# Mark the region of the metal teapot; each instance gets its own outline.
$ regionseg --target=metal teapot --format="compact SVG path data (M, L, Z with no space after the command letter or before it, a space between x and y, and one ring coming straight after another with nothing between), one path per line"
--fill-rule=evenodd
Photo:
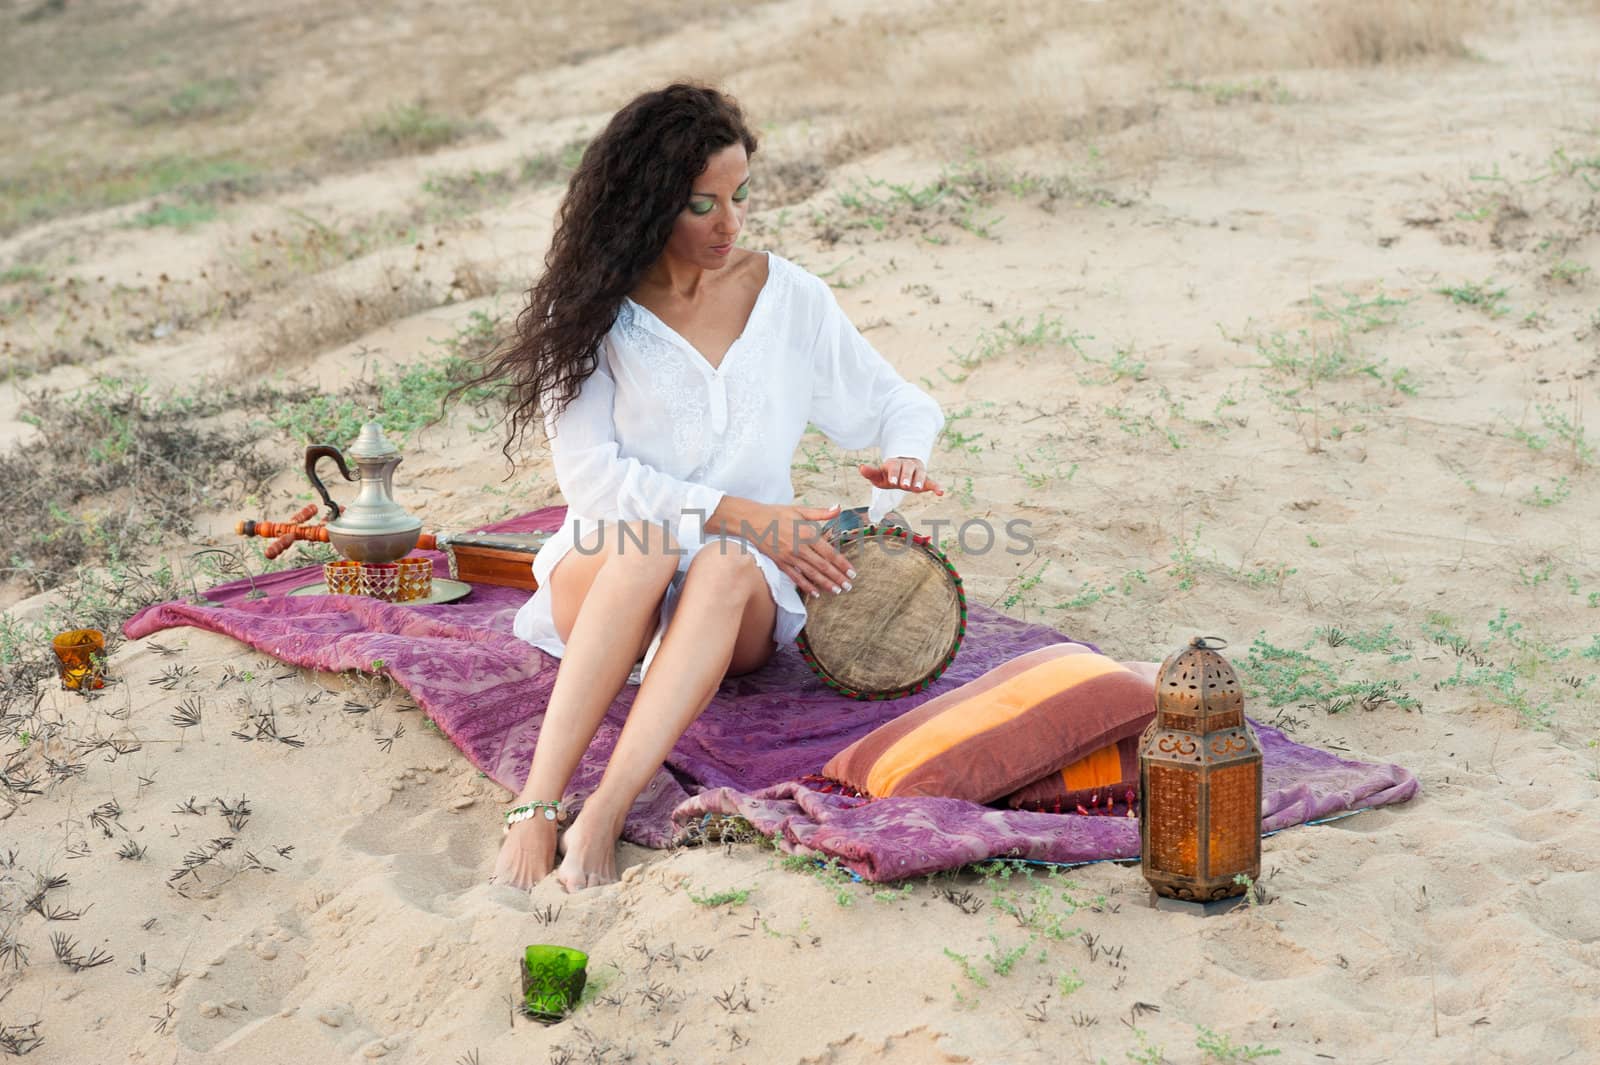
M369 410L369 420L345 453L333 445L321 444L306 448L305 469L309 480L329 509L328 539L343 557L357 562L380 563L400 559L416 548L423 522L393 501L393 474L403 458L397 448L384 435L373 411ZM361 481L357 498L345 507L334 501L315 469L322 458L333 458L346 481ZM352 473L345 456L355 463L358 473Z

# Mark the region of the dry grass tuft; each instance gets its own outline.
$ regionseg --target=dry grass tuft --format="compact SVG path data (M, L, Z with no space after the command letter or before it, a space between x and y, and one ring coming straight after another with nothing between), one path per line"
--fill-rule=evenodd
M1123 16L1115 25L1107 53L1115 59L1150 65L1163 75L1187 78L1252 70L1367 66L1431 58L1456 58L1469 54L1464 37L1482 23L1482 12L1475 3L1444 0L1321 0L1313 4L1285 6L1245 3L1223 6L1201 0L1183 0L1177 3L1140 0L1123 8Z
M457 261L452 270L452 279L449 285L449 298L454 301L468 301L514 289L522 290L530 286L531 279L516 278L498 272L493 264L478 260L461 259Z
M1432 57L1460 58L1469 54L1463 37L1478 24L1471 5L1438 0L1349 0L1327 7L1322 14L1325 33L1323 43L1331 62L1323 65L1367 66Z
M70 397L49 391L26 397L21 415L37 428L38 439L0 456L0 482L10 487L0 498L0 539L5 543L4 576L42 590L62 584L78 565L140 560L154 544L193 532L195 513L264 490L276 467L257 453L258 435L237 412L277 403L285 397L212 389L185 396L155 397L137 382L103 378Z
M383 113L369 119L358 128L340 137L335 146L338 156L351 161L368 161L388 157L427 154L474 136L495 136L497 131L489 124L438 111L419 100L409 104L393 106Z
M827 180L827 169L820 163L811 159L769 158L764 160L758 155L756 164L759 172L760 203L763 209L781 207L805 201L823 188Z
M308 281L282 304L261 329L256 349L244 359L244 368L253 371L305 363L321 352L356 339L392 322L440 304L441 300L427 284L410 273L386 266L379 284L359 292L333 283Z

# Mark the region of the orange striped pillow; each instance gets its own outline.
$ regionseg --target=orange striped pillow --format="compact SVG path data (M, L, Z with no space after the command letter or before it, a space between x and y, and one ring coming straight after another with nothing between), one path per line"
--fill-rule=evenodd
M884 724L831 759L823 773L873 796L944 796L986 804L1141 731L1154 712L1152 683L1114 660L1072 644L1059 644L1029 652Z

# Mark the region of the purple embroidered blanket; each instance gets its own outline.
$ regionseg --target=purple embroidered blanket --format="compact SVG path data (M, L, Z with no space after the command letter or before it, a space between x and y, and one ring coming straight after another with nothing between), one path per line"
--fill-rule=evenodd
M898 799L870 802L809 790L794 781L817 772L834 753L887 720L1026 651L1070 639L1046 626L1025 623L975 604L962 652L937 684L921 695L888 702L857 702L835 694L816 680L794 647L784 647L762 671L725 681L704 714L690 727L628 815L623 838L652 848L667 846L685 824L708 814L741 814L792 849L834 857L870 880L897 879L1000 856L1062 863L1137 855L1136 823L1123 819L1003 811L951 799ZM559 662L511 636L511 619L528 592L482 585L458 603L409 608L357 597L287 597L282 593L320 577L313 567L223 585L207 593L221 606L205 607L176 602L147 607L123 626L131 640L174 626L191 625L226 634L287 663L325 671L365 670L380 661L472 763L509 790L521 789ZM1418 790L1415 778L1401 767L1348 761L1292 742L1274 729L1258 726L1265 752L1267 828L1281 828L1345 811L1407 800ZM570 784L567 797L576 805L594 790L638 688L627 685L610 708ZM548 531L559 527L565 508L551 507L490 526L485 531ZM437 574L445 576L443 555L434 554Z

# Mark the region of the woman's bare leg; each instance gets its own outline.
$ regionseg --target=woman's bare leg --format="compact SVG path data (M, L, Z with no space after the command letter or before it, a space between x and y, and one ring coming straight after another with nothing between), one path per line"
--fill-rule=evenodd
M567 830L558 878L569 892L616 881L616 846L628 809L666 759L673 744L706 707L725 676L750 671L764 664L775 648L772 636L777 610L763 575L752 559L730 543L724 551L715 544L701 550L690 564L674 615L636 699L599 786L586 802L578 820Z
M548 703L529 773L517 803L558 800L604 715L654 634L660 603L679 563L660 527L630 523L631 539L618 523L607 522L598 532L583 538L584 552L574 550L562 559L550 576L552 610L565 650ZM518 823L505 837L494 871L495 881L529 889L555 866L556 824L537 817Z

